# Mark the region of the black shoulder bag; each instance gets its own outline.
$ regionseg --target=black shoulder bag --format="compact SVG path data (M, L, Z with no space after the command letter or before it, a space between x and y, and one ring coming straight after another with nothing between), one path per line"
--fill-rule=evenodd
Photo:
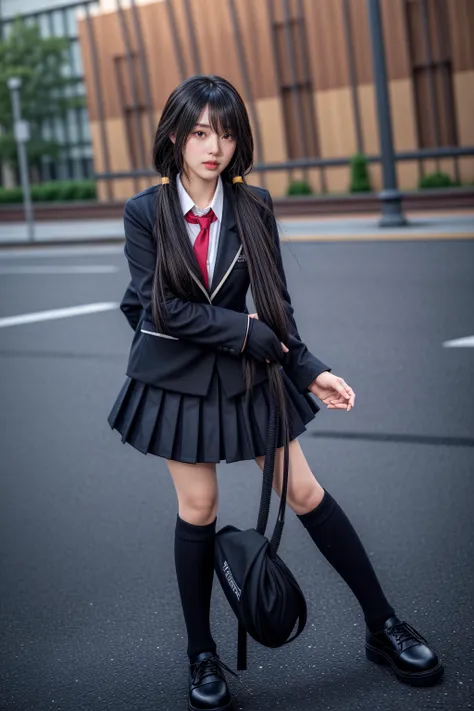
M285 432L284 467L281 498L277 521L270 542L265 535L268 520L272 488L279 417L275 401L271 397L267 449L263 475L262 492L257 527L243 531L229 524L216 533L215 546L215 570L224 592L238 620L238 637L237 670L247 669L247 634L265 647L277 648L292 641L301 634L306 624L307 610L305 597L291 571L277 554L283 530L285 516L289 463L289 449L288 432ZM296 632L291 636L296 624Z

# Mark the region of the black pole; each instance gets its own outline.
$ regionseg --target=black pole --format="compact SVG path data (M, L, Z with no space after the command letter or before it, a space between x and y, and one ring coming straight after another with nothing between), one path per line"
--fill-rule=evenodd
M402 209L402 196L397 187L397 183L390 108L383 38L380 5L380 0L367 0L375 87L383 174L383 190L379 195L381 202L381 217L380 226L385 227L402 226L407 224Z

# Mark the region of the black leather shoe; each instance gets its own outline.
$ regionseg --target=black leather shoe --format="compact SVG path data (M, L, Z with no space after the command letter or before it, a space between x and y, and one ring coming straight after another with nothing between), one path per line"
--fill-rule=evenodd
M430 649L426 640L409 624L400 620L395 615L385 621L383 629L379 632L372 634L367 627L366 634L366 655L369 660L379 664L386 664L390 665L397 678L401 681L416 686L430 686L436 683L442 676L444 669L435 652Z
M237 675L222 662L219 657L211 652L205 652L198 655L195 662L189 666L189 711L231 711L233 704L229 690L223 672L223 668L237 677Z

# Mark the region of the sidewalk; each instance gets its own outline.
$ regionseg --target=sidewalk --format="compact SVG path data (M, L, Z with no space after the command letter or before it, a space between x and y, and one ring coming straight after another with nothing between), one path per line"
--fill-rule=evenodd
M409 217L409 225L401 228L379 228L378 223L378 216L328 217L319 219L285 218L279 220L283 238L290 241L364 240L407 239L465 239L474 238L474 209L472 212L414 215ZM58 244L119 241L124 239L122 219L107 219L97 220L83 219L85 220L37 222L35 226L35 244ZM0 247L23 246L27 247L33 244L27 240L27 232L25 223L4 223L0 228Z

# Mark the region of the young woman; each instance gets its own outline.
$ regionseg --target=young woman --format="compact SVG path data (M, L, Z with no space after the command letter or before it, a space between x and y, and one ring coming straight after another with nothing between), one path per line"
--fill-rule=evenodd
M270 396L277 399L281 416L275 472L274 490L280 492L285 427L290 440L288 502L318 548L344 579L360 603L367 624L366 649L369 660L389 664L400 681L426 686L440 678L444 669L424 638L412 627L398 618L383 592L360 539L335 499L316 481L297 439L319 410L310 392L329 408L350 412L355 403L354 390L309 351L299 337L284 273L277 228L269 192L244 182L253 162L253 138L245 105L233 85L218 76L195 76L178 85L165 105L154 139L154 168L162 176L160 183L130 198L125 205L125 249L132 280L121 307L135 331L124 385L109 416L109 425L120 432L123 440L140 451L165 458L176 489L178 506L175 536L176 574L188 637L189 675L189 709L230 710L232 703L220 660L210 628L210 605L214 568L214 540L218 502L216 463L255 460L263 470ZM245 299L250 285L257 312L249 315Z

